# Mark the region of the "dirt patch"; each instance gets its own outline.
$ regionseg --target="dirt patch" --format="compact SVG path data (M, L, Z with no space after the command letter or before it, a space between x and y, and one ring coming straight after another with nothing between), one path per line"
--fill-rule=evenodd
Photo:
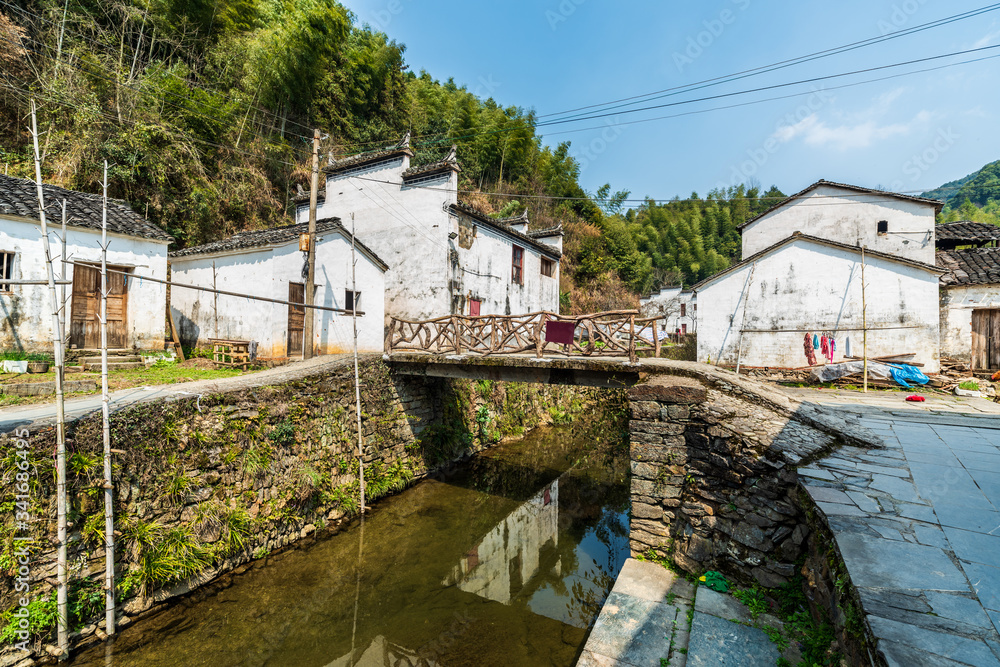
M177 364L177 367L182 368L211 369L215 369L215 365L212 360L201 357L194 357L196 358L191 358Z

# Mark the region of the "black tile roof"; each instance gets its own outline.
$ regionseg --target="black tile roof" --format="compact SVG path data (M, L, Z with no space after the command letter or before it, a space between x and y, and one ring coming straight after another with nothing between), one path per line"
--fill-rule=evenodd
M378 162L392 158L406 156L413 157L414 153L410 148L398 146L391 148L359 154L336 160L323 167L322 171L329 174L339 172L351 168Z
M1000 284L1000 248L988 247L942 251L938 251L936 256L938 265L948 271L941 278L941 285L963 285Z
M719 272L693 285L685 291L691 290L696 292L705 285L737 269L752 263L779 248L796 240L806 240L814 243L857 253L862 252L860 247L796 232L790 236ZM865 249L865 255L875 257L941 274L945 272L945 268L908 259L898 255Z
M459 164L455 161L442 160L437 162L432 163L415 167L411 167L403 172L402 176L403 180L415 178L421 176L450 170L457 172L461 171Z
M48 224L54 227L61 225L62 201L67 201L67 225L100 231L102 226L102 196L65 189L52 185L42 184ZM0 216L8 215L40 220L36 186L35 181L0 175ZM109 232L125 235L169 242L173 240L170 235L132 210L125 202L109 198L107 224Z
M556 236L563 236L564 232L561 224L551 227L533 230L529 230L525 233L531 237L536 239L545 238Z
M310 200L310 192L306 190L300 193L298 192L293 197L293 202L296 204L306 203L308 204ZM318 204L322 204L325 200L326 194L326 190L324 186L321 186L318 191L317 196L317 200Z
M561 258L562 253L556 248L548 244L539 241L527 234L518 231L510 227L504 220L520 220L521 218L511 218L503 220L494 219L481 210L463 202L459 202L449 207L457 213L466 215L480 222L488 225L519 240L556 259Z
M959 221L955 222L935 225L935 236L937 241L966 242L984 242L1000 240L1000 226L987 223L980 223L968 221Z
M741 230L762 217L767 215L775 210L821 186L830 186L853 191L858 193L875 195L879 197L888 197L932 205L939 211L943 208L943 203L938 200L885 191L820 179L820 180L797 193L790 196L749 220L738 226L737 229Z
M308 232L308 223L299 223L281 227L255 231L242 232L230 237L198 246L187 248L169 253L169 257L178 258L211 253L223 253L247 249L262 248L281 245L298 240L300 235ZM339 218L325 218L317 221L316 228L318 234L338 232L350 240L352 234L343 227ZM385 270L389 267L371 250L355 237L354 241L357 247Z

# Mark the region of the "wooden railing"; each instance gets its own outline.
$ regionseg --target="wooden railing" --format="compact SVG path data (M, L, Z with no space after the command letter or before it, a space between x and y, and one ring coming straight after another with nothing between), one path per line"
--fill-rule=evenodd
M470 353L483 355L512 354L534 352L537 358L548 354L594 356L626 356L634 363L639 352L648 352L659 357L661 345L657 324L663 317L638 319L638 311L624 310L576 316L565 316L545 311L516 316L486 315L477 317L456 315L421 321L391 318L386 335L385 352L417 351L433 354L459 354ZM552 342L546 335L553 328L546 325L553 322L572 323L572 343Z

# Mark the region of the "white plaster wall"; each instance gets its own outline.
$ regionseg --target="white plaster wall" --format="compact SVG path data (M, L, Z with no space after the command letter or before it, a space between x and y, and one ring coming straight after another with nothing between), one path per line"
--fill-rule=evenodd
M474 220L466 219L469 224L476 224L476 234L469 249L461 247L458 238L449 240L450 248L457 260L451 266L452 313L468 315L470 298L482 301L480 314L518 315L541 311L559 312L559 261L550 257L555 263L553 277L541 275L541 251ZM524 248L522 277L522 284L513 283L513 245ZM452 215L451 231L458 234L460 216Z
M972 313L974 309L991 309L1000 308L1000 285L970 285L942 286L940 292L940 321L941 355L965 361L971 361L972 330L971 325Z
M0 293L0 348L47 352L52 350L52 324L50 299L47 285L14 285L9 292ZM158 283L128 279L127 328L129 346L140 349L163 349L165 334L166 287ZM47 278L40 222L23 219L0 217L0 251L15 253L14 278L30 280ZM109 233L108 264L134 268L134 274L165 280L167 263L167 243ZM67 251L69 260L100 263L100 232L79 228L67 228ZM51 251L56 257L61 254L60 228L50 228ZM72 287L67 285L66 327L68 336ZM66 265L66 279L73 280L73 265Z
M448 250L449 216L446 207L457 201L457 174L451 173L420 185L401 187L402 173L410 164L406 156L343 175L329 175L326 181L326 199L317 211L318 218L339 217L346 228L351 229L353 213L355 233L358 239L370 248L390 267L385 276L385 313L389 315L410 319L427 319L450 314ZM298 206L296 222L308 222L308 206Z
M879 200L868 194L855 193L831 186L821 186L806 195L760 218L742 230L742 258L747 258L798 232L851 245L863 244L871 249L934 265L935 261L934 226L936 209L930 205L887 197ZM888 221L889 234L877 234L877 222L881 220Z
M191 344L211 338L227 338L258 341L258 355L264 358L282 358L287 356L288 306L185 289L173 289L172 306L185 344ZM290 282L303 282L301 274L304 259L296 241L274 248L263 248L247 253L210 256L179 257L171 261L175 281L208 287L212 286L214 260L217 289L249 294L288 301ZM358 317L358 351L379 353L383 348L384 280L382 270L363 253L357 252L357 287L361 295L359 310L366 314ZM337 232L320 235L317 243L316 304L343 309L346 289L350 289L350 243ZM353 344L353 324L349 315L314 310L314 348L318 354L332 354L351 351Z
M838 345L834 361L841 361L847 352L859 357L862 352L862 331L844 331L862 328L862 303L860 254L798 240L758 260L751 283L746 287L751 266L742 267L698 290L698 361L735 365L742 321L746 312L746 329L763 330L805 329L818 334L833 332ZM939 360L938 276L932 272L868 256L865 271L868 324L871 329L868 335L868 356L916 352L915 361L925 364L924 372L938 372ZM742 361L743 365L796 368L808 365L803 348L804 332L744 333ZM817 350L817 363L823 362Z
M665 316L665 320L660 324L661 332L672 334L681 329L683 324L687 324L687 333L697 333L697 315L695 306L697 301L696 294L689 290L684 290L680 287L662 288L658 293L654 293L640 301L640 311L643 317ZM681 304L685 305L685 315L681 315Z

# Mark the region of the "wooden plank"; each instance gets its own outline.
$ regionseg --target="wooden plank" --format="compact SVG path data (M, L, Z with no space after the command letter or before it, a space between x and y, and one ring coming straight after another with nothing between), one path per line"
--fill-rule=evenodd
M972 312L972 333L971 356L970 368L974 370L986 367L986 341L988 336L989 318L985 316L985 311L982 309L974 309Z
M989 370L1000 369L1000 309L992 309L990 314L991 326L989 341Z
M177 358L182 362L186 360L183 352L180 338L172 310L168 303L167 311L168 319L171 332L171 337Z
M289 356L303 354L305 310L304 306L296 306L290 303L288 307L288 343L287 348ZM304 303L304 283L293 283L289 282L289 302Z

